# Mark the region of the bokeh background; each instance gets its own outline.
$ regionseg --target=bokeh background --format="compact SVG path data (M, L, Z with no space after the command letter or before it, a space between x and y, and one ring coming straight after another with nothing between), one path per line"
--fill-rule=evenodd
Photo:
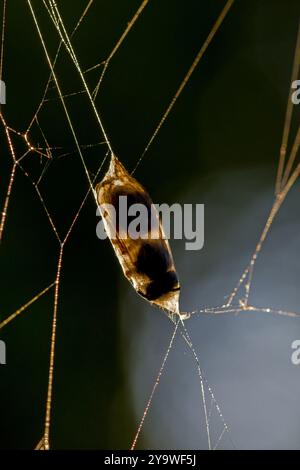
M184 241L171 242L182 287L181 306L183 311L222 304L248 262L272 204L277 164L300 12L298 0L237 0L169 117L135 174L149 191L155 202L205 203L205 247L199 252L184 251ZM99 241L95 236L96 217L93 197L88 198L65 247L60 288L51 441L53 449L129 448L174 328L163 313L147 305L127 284L108 241ZM186 323L208 380L213 389L237 448L299 448L300 412L297 405L300 383L300 366L291 365L291 341L300 338L299 320L256 313L238 315L197 316ZM96 102L116 154L130 171L134 167L160 118L225 2L152 0L109 65ZM0 333L7 346L7 365L0 367L0 448L33 448L42 436L47 384L53 298L52 290ZM59 247L46 215L29 179L17 170L0 255L0 321L55 280ZM179 336L174 346L137 447L142 448L207 448L199 382L193 359ZM7 7L3 78L7 87L7 104L1 107L8 125L17 130L25 131L42 97L49 69L26 1L10 0ZM52 86L39 116L40 125L54 151L39 188L59 234L67 231L89 186L56 92ZM251 301L256 305L299 311L299 182L293 188L274 223L255 271ZM96 0L77 32L73 42L83 71L106 59L140 2ZM82 93L66 99L80 144L85 145L103 141L87 99ZM81 91L82 86L66 53L62 51L57 64L57 77L65 94ZM32 1L51 57L55 54L59 39L40 2ZM11 157L1 129L0 197L4 201L11 167ZM71 31L87 2L57 2L67 27ZM104 144L82 150L92 178L106 153ZM46 164L35 152L23 159L23 167L35 181ZM35 124L29 136L35 147L44 141ZM91 88L95 87L101 67L85 75ZM212 434L215 442L222 428L216 416L212 418ZM14 144L19 156L26 150L23 139L14 135ZM232 448L232 442L225 436L219 448ZM300 121L297 108L292 133Z

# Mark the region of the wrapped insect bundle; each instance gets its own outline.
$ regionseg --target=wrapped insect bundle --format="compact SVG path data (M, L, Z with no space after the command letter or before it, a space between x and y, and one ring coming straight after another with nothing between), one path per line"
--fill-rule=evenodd
M179 314L179 295L180 287L172 255L168 241L165 236L158 212L149 195L140 183L128 173L124 167L116 157L112 156L109 168L102 181L96 186L95 191L105 230L109 238L126 277L130 281L137 293L152 303L172 314ZM131 229L136 223L133 216L135 210L142 207L145 211L146 217L145 224L139 223L139 237Z

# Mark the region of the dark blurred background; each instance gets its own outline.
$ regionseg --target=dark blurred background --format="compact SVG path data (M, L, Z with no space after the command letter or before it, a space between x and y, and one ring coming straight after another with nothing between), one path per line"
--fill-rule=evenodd
M247 264L271 205L300 12L298 0L237 0L160 132L135 174L157 202L184 202L205 203L205 248L200 252L185 252L183 242L171 243L182 287L182 310L192 310L208 305L221 305ZM60 288L51 438L52 448L129 448L173 329L162 312L148 306L128 287L108 241L96 239L95 203L90 195L65 247ZM206 372L238 448L299 448L300 417L296 400L300 384L300 368L290 364L290 342L300 338L299 321L254 314L211 318L195 317L188 324ZM165 109L226 2L152 0L112 60L106 74L96 102L116 154L130 171L135 166ZM7 366L0 366L0 448L32 448L42 436L47 384L53 298L52 290L0 332L7 345ZM45 211L30 181L18 169L13 188L0 256L0 321L51 283L56 275L59 247ZM205 431L195 365L178 338L138 447L181 448L205 447ZM26 1L10 0L7 9L3 78L7 88L7 104L1 109L9 126L24 133L39 104L50 71ZM66 233L88 189L88 182L54 86L37 117L50 146L57 147L38 187L60 236ZM299 310L299 189L296 184L275 222L274 229L261 256L253 286L254 304ZM96 0L72 40L83 71L105 60L141 2L108 1ZM80 145L95 144L104 141L84 93L65 98ZM57 78L65 95L83 88L68 55L63 49L56 65ZM40 1L32 1L51 58L55 54L59 38ZM6 194L12 162L3 130L1 130L1 204ZM57 2L67 28L71 32L87 2ZM104 144L82 149L92 179L106 153ZM47 161L33 153L24 158L22 166L35 182ZM34 146L43 145L43 136L35 123L29 135ZM96 85L101 67L85 74L91 90ZM13 136L18 156L27 150L21 137ZM230 440L223 440L220 447L231 448ZM293 133L299 120L298 108L292 129Z

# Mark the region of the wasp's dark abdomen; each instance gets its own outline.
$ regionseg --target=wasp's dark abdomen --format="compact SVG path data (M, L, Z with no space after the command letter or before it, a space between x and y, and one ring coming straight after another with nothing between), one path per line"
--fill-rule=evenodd
M145 296L149 301L153 301L168 293L172 291L176 291L180 289L178 280L177 275L175 271L168 271L161 276L152 281L148 284Z
M146 274L150 279L154 279L170 269L172 265L172 261L170 255L168 251L165 247L161 240L157 240L152 242L151 244L147 242L142 246L138 254L136 262L136 268L138 272L142 274Z
M158 240L151 243L146 243L141 248L137 257L136 266L137 272L148 276L150 280L145 294L144 294L147 299L152 301L171 291L179 290L179 284L176 272L172 268L173 264L169 252L165 247L161 240Z

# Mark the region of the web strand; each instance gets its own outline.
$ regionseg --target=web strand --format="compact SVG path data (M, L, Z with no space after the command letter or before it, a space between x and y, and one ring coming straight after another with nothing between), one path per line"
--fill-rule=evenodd
M0 330L2 329L15 319L17 317L25 311L34 303L37 301L48 292L52 289L55 284L54 282L48 286L30 300L24 304L17 310L13 313L9 315L6 319L1 322L0 323Z
M61 273L63 255L63 251L64 245L62 244L59 255L58 262L56 278L55 282L54 299L54 306L52 324L52 330L50 346L50 359L48 381L48 386L46 404L45 424L43 440L44 444L45 450L50 450L50 441L49 443L52 404L53 384L54 373L55 359L56 335L57 327L57 313L58 309L59 289Z
M110 63L110 62L116 53L123 43L129 33L138 19L149 2L149 0L144 0L132 18L128 23L126 28L117 42L113 48L107 59L103 62L104 66L102 72L94 90L93 95L93 99L96 99L105 74Z
M49 56L46 45L45 43L39 26L30 0L27 0L33 19L45 53L47 60L49 66L61 101L64 111L66 117L75 142L76 147L84 168L85 173L87 177L90 187L92 187L92 183L89 174L78 140L68 110L57 78L55 73L54 68Z
M55 0L49 0L49 3L52 14L51 17L59 35L66 48L69 53L72 60L78 72L83 85L96 118L103 136L112 155L113 153L112 147L105 130L101 119L97 110L93 99L82 71L79 64L69 37L61 17L57 6ZM42 1L46 5L45 0ZM57 20L55 19L55 15L57 16ZM61 31L60 25L63 29Z
M186 343L192 354L194 358L198 371L198 375L200 380L202 400L204 411L207 437L208 441L208 446L209 450L212 450L211 438L210 433L210 421L211 411L207 412L206 397L204 384L206 384L211 400L211 404L215 406L219 417L223 425L223 430L227 432L229 436L231 442L234 448L235 447L230 431L229 427L226 422L224 418L220 407L216 399L212 389L208 382L205 378L201 369L199 357L196 352L189 334L182 318L180 319L184 332L183 334L181 331L181 335Z

